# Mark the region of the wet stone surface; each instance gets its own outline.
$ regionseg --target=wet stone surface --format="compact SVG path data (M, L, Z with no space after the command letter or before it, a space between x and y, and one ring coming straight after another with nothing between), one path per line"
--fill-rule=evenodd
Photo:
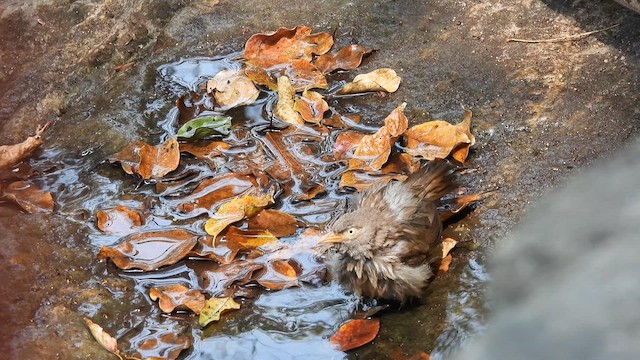
M29 215L8 204L0 204L0 232L3 287L1 345L10 358L113 359L93 341L81 317L90 316L125 346L136 347L148 333L186 333L194 345L181 356L189 359L288 358L315 353L318 357L401 358L426 350L437 358L445 356L482 328L486 312L483 292L489 277L484 269L491 247L516 224L531 202L597 158L624 147L637 134L640 121L640 17L612 2L509 1L488 2L476 1L330 1L293 7L285 1L96 1L8 1L0 12L0 67L0 144L16 143L33 132L37 124L55 120L42 151L28 163L41 173L34 181L53 194L57 207L52 215ZM188 315L164 318L147 296L149 283L177 282L196 283L199 261L186 261L149 274L118 271L112 264L94 259L100 246L116 243L119 238L102 234L96 227L95 212L118 205L154 209L145 230L168 226L177 215L163 196L103 160L137 139L156 144L175 131L177 98L198 90L197 85L237 53L251 34L301 24L334 34L337 49L355 42L378 50L358 70L334 76L337 81L381 67L394 68L403 79L399 91L386 97L366 96L341 100L339 106L362 115L364 129L375 129L392 109L405 100L410 124L441 118L456 123L465 108L474 111L473 131L478 141L466 166L480 170L462 179L472 191L499 187L499 193L479 204L472 212L447 227L446 234L460 240L474 240L481 246L477 251L456 250L451 270L433 281L424 298L410 306L381 313L381 332L373 343L346 355L331 349L326 339L351 313L357 300L335 285L311 286L261 293L250 305L201 330ZM347 195L315 199L310 206L287 202L278 205L309 225L324 225ZM540 44L508 43L507 38L553 38L599 29L616 23L620 27L575 41ZM269 98L234 115L234 125L271 126L260 109ZM204 217L181 220L200 233ZM114 68L134 61L134 65L118 73ZM207 168L194 162L191 166L198 171Z

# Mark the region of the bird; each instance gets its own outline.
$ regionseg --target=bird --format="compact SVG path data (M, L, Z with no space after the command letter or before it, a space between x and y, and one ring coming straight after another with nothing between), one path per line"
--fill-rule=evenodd
M355 195L351 211L342 215L330 226L330 230L320 238L319 243L328 248L325 258L325 263L331 276L347 289L364 298L398 301L403 304L420 296L433 274L430 265L429 251L438 244L442 231L442 225L437 208L440 199L457 188L453 167L446 160L437 160L428 163L402 181L395 181L372 186Z

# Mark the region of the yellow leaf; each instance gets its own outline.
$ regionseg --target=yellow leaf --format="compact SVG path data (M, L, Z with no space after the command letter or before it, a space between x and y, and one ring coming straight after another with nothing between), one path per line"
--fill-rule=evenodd
M255 87L254 83L239 70L222 70L206 83L208 92L213 93L217 105L224 109L228 109L239 106L253 103L259 95L259 90Z
M216 236L229 225L246 217L251 217L261 210L274 202L273 197L273 191L266 194L257 196L251 195L247 195L235 198L221 206L216 212L205 224L205 231L210 235L214 237Z
M293 124L304 124L304 120L300 114L294 110L294 103L295 91L288 77L286 76L280 76L277 81L278 91L278 100L273 113L275 117L285 122Z
M94 323L88 318L84 317L84 320L89 328L90 332L100 345L105 349L122 359L122 358L119 354L119 350L117 346L117 342L114 338L104 331L102 327Z
M234 301L231 297L217 298L214 297L207 300L203 309L201 310L199 318L199 324L204 327L213 321L219 321L222 313L227 310L240 309L240 304Z
M313 91L305 90L303 93L301 98L295 98L294 110L297 111L304 120L316 124L323 120L323 115L329 108L327 103L319 93Z
M373 71L369 73L357 75L352 82L345 85L337 94L348 94L377 91L383 91L392 93L396 91L399 87L401 79L394 70L387 68L381 68Z

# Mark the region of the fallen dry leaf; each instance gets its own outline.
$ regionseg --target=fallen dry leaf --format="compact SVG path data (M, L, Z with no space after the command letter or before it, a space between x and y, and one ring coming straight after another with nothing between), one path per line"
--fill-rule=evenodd
M122 269L139 269L147 271L155 270L163 266L173 264L185 257L197 243L197 236L187 231L179 229L171 229L173 230L158 231L131 235L124 238L120 243L113 247L109 247L103 246L98 254L98 258L104 259L109 258L113 261L115 265Z
M180 211L194 216L211 210L220 205L227 200L238 196L247 194L258 189L258 185L256 179L250 175L239 175L234 173L230 173L210 179L203 180L194 190L190 195L182 199L177 208Z
M388 174L374 175L359 171L350 170L343 173L338 187L352 187L359 191L361 191L373 185L382 184L386 183L392 180L404 181L407 177L406 175L396 174Z
M273 203L273 191L266 194L254 195L246 195L239 197L237 197L219 207L215 214L205 223L205 231L210 235L214 237L216 236L229 225L246 217L250 217L254 215L259 211Z
M357 68L361 63L364 56L370 54L371 51L360 45L352 44L333 54L324 54L320 56L314 61L314 65L322 72L326 74L330 73L336 70L352 70Z
M159 306L162 311L166 313L170 313L177 309L180 310L190 310L196 314L199 314L205 303L205 296L198 290L188 288L182 285L177 284L175 285L164 286L151 288L149 295L151 300L155 301L159 300Z
M248 224L248 228L251 230L267 230L276 237L284 237L292 235L297 231L297 222L294 217L282 211L269 209L266 209L261 211L255 216L249 219Z
M235 258L238 253L254 250L268 243L276 241L278 240L271 232L264 230L243 230L233 226L230 226L224 234L224 237L221 243L231 250L231 259Z
M34 136L30 136L21 143L9 145L4 145L0 146L0 169L4 169L17 164L27 158L43 144L42 136L50 124L49 122L44 125L38 127Z
M152 332L145 336L148 338L134 345L136 358L131 359L132 360L142 359L147 360L173 360L177 359L182 351L191 347L191 341L189 337L171 332L159 334L158 332ZM130 357L125 359L130 360Z
M396 139L408 128L408 121L403 112L407 104L402 102L384 121L384 125L375 134L363 136L355 150L353 157L349 162L349 169L379 170L387 161L391 152L391 149Z
M254 276L256 282L268 290L280 290L291 287L299 286L298 277L298 273L295 268L291 265L289 261L280 259L272 259L274 260L269 260L264 263L264 271ZM256 259L257 262L260 259Z
M317 69L307 59L298 59L280 58L274 59L270 58L268 59L254 59L247 62L244 71L245 75L254 82L258 84L267 86L270 90L277 90L277 79L282 76L287 76L290 80L293 89L297 92L312 88L317 88L324 89L328 88L328 84L324 74Z
M437 158L446 158L455 148L456 152L456 160L463 163L468 153L469 147L475 143L475 139L470 132L471 111L465 111L465 119L457 125L453 125L445 121L439 120L426 122L409 128L404 134L404 139L405 151L409 154L415 156L420 156L428 160L433 160Z
M357 75L352 82L345 85L337 94L350 94L366 92L383 91L392 93L396 91L399 87L401 79L394 70L387 68L381 68L373 71L369 73Z
M237 260L231 263L223 265L215 265L204 271L202 275L204 287L206 290L214 296L222 295L225 291L235 285L245 285L251 281L255 272L263 269L264 265L250 261L242 260Z
M179 146L176 138L171 138L161 145L153 146L141 141L134 142L118 153L109 158L110 163L119 162L126 173L139 175L143 179L157 179L178 168L180 155Z
M352 131L347 131L337 135L335 142L334 140L333 151L334 159L337 160L349 159L353 157L353 153L362 139L366 134L361 133Z
M380 323L379 319L355 319L349 321L340 327L338 331L330 338L330 341L337 350L346 351L362 346L372 341L378 334L380 327Z
M123 235L131 233L135 227L138 227L142 225L143 221L142 217L139 212L127 208L123 206L115 206L117 207L107 210L99 210L96 215L98 229L106 233L110 233L114 234Z
M497 191L493 189L491 190L485 191L475 194L466 194L453 196L451 197L448 196L442 199L441 205L438 209L440 214L441 221L445 221L449 219L460 212L476 202L484 199Z
M357 114L350 114L342 115L338 113L334 113L331 117L323 120L323 124L324 124L333 128L340 129L348 129L350 124L357 124L361 122L361 116Z
M306 90L302 93L302 97L296 97L294 102L293 109L298 112L304 121L317 124L323 120L324 113L329 109L327 102L323 98L321 94L313 91Z
M421 167L420 160L408 154L404 153L393 153L390 157L386 164L381 168L380 172L384 174L411 174L417 171Z
M222 313L229 310L240 309L240 304L236 303L231 297L217 298L214 297L207 300L204 307L201 311L199 319L199 324L204 327L213 321L219 321Z
M251 80L240 70L222 70L207 82L207 92L213 93L216 104L224 110L253 103L259 97L259 91Z
M121 359L120 353L118 347L116 339L104 331L102 327L94 323L88 318L85 317L83 318L87 325L92 335L101 346Z
M213 142L208 142L204 145L197 144L193 143L183 143L179 144L179 148L181 152L186 152L193 155L198 158L212 160L216 157L221 155L232 146L228 144L220 141L211 141Z
M279 77L277 82L278 86L278 100L273 113L275 117L285 122L293 124L304 124L304 120L300 114L294 109L295 103L294 99L295 97L295 92L288 77L286 76Z
M15 181L4 188L0 188L0 199L8 200L16 204L29 213L51 212L54 208L54 202L51 193L43 191L35 184L31 184L24 181Z
M441 262L438 268L438 271L441 272L447 272L449 269L452 262L453 258L451 254L449 254L441 260Z

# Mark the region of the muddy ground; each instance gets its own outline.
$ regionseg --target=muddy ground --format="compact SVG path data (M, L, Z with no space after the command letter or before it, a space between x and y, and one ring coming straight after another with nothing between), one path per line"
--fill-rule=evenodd
M399 91L382 99L373 97L352 99L352 104L371 124L377 124L399 103L405 100L412 125L435 117L456 122L464 109L472 109L477 143L467 165L480 170L464 179L472 190L499 188L499 192L446 230L452 237L479 242L479 251L457 253L451 272L432 283L428 299L418 306L383 314L382 329L376 341L351 355L364 358L410 355L422 351L446 354L482 327L485 310L483 292L486 276L482 270L494 244L512 229L533 201L594 161L624 148L640 129L640 16L613 2L532 0L462 1L330 1L295 3L284 1L180 1L158 0L64 1L34 0L30 1L3 1L0 5L0 144L16 143L33 132L37 124L55 120L42 151L30 162L44 168L46 164L79 169L68 173L71 178L43 182L57 199L63 199L53 215L28 215L9 205L0 206L2 279L0 345L8 358L77 359L112 359L87 333L81 315L101 314L104 327L114 333L150 305L127 279L118 277L111 266L95 260L96 246L87 239L93 228L93 214L73 199L110 184L83 180L87 170L104 174L114 170L101 162L133 140L157 141L157 123L166 117L175 100L158 86L158 67L185 58L219 56L239 51L250 34L303 24L335 35L337 47L356 42L378 50L359 71L391 66L404 79ZM508 38L549 39L600 29L616 24L621 26L574 41L543 43L507 43ZM133 66L116 74L115 67L132 62Z

